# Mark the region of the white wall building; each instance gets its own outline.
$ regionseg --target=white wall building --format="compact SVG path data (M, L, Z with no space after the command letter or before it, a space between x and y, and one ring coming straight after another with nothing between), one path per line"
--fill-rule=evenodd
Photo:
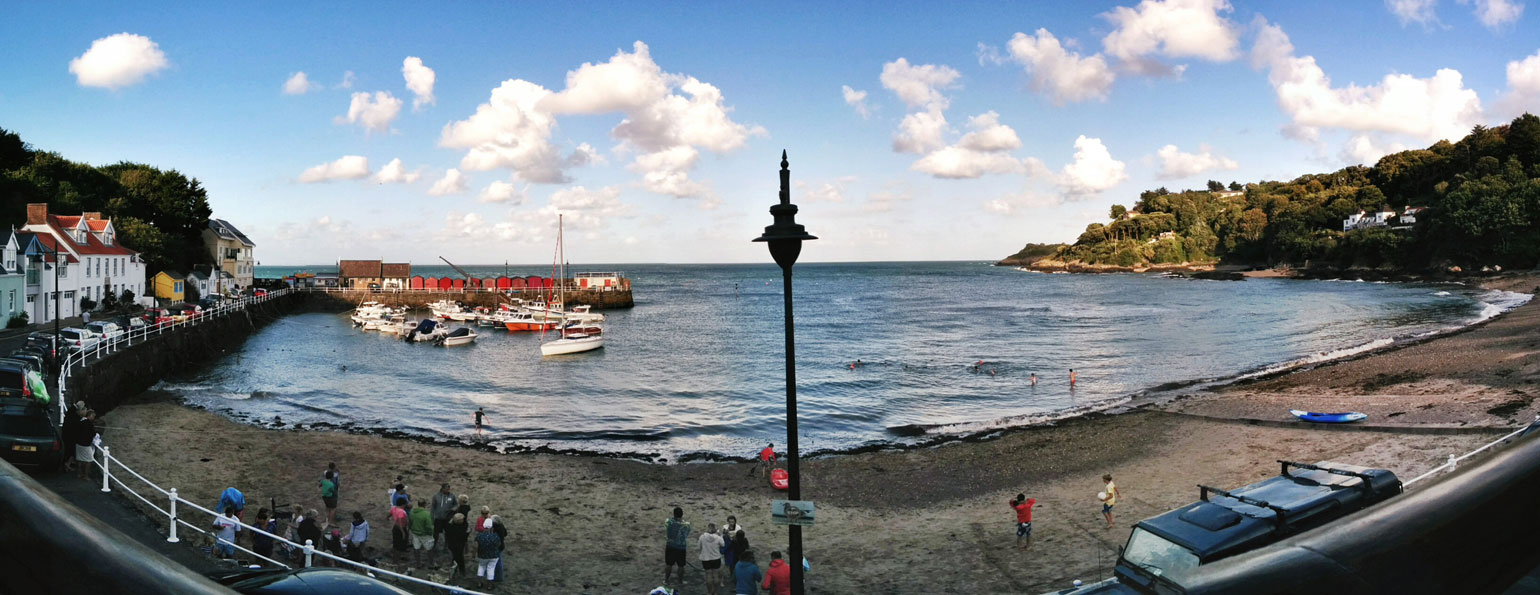
M52 268L38 274L39 300L48 302L36 305L36 311L45 316L31 318L35 322L52 321L54 300L50 292L61 292L59 310L66 317L78 315L83 297L98 303L110 292L119 297L126 290L137 296L145 295L146 276L144 263L137 252L118 243L112 223L97 212L88 212L78 216L50 215L47 203L28 204L27 224L19 231L34 233L39 241L30 255L40 264L53 264L54 259L46 254L55 250L60 253L63 267L58 272L58 288L53 288L54 277ZM31 291L29 274L29 296Z

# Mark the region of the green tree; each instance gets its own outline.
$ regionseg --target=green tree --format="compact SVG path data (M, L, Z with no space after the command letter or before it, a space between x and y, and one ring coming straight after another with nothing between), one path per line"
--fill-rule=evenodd
M1213 192L1220 192L1225 190L1225 185L1221 182L1214 180L1207 180L1207 187L1208 191Z
M1122 205L1118 204L1115 204L1111 206L1109 215L1111 219L1115 221L1121 219L1128 210Z

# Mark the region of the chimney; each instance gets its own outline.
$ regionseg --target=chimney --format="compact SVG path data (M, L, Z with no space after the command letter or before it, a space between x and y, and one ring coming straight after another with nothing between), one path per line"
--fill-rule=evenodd
M90 221L101 220L102 218L100 212L86 212L82 214L84 220Z
M48 203L29 203L27 207L27 225L47 225Z

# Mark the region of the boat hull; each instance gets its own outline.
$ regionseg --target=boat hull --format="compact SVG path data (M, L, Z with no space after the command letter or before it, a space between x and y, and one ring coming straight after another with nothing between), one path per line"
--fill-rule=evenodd
M551 330L556 328L558 323L554 321L545 323L537 322L508 322L504 323L505 328L510 331L519 332L524 332L546 330Z
M542 356L560 355L578 353L600 349L604 346L604 339L601 335L581 338L565 338L543 343L541 347Z

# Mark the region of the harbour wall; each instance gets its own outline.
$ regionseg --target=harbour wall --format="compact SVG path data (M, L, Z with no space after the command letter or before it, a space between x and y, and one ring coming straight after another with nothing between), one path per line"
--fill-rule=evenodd
M66 381L67 389L63 397L69 404L82 400L99 412L109 411L127 399L142 393L172 374L201 366L241 346L249 336L270 322L296 312L333 309L329 302L305 293L291 293L221 316L207 319L196 325L173 329L132 342L97 359L87 359L83 365L75 366Z
M457 301L468 306L494 307L512 297L527 300L546 300L545 290L513 291L511 296L496 291L473 291L455 292L410 290L406 291L378 290L310 290L300 289L300 293L329 298L338 304L337 310L348 309L366 301L374 301L391 306L405 306L413 308L426 308L428 304L442 300ZM565 306L588 305L597 310L605 309L628 308L634 305L631 289L602 291L592 290L568 290L564 292Z

